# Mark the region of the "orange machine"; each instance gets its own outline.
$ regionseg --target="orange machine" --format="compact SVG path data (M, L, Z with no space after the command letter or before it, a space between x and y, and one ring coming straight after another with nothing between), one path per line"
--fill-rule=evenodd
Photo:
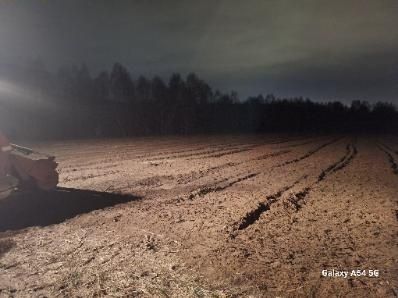
M15 190L37 188L35 189L50 190L56 187L58 183L58 174L56 170L57 164L54 157L36 152L31 149L12 144L8 140L0 131L0 199L6 198Z

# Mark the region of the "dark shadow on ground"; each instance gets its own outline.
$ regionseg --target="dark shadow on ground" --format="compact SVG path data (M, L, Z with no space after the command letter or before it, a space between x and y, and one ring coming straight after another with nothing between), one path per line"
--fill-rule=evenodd
M33 226L45 226L62 222L77 215L95 210L113 206L119 204L141 199L140 197L128 195L67 188L60 188L47 192L40 191L32 192L15 193L9 197L0 201L0 232L21 229Z

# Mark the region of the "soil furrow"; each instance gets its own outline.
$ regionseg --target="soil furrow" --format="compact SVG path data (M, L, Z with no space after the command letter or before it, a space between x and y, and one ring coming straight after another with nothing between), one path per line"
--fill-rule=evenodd
M16 230L0 233L0 293L10 296L55 296L60 293L68 296L125 295L170 296L212 296L206 289L219 289L218 296L244 297L283 296L346 296L353 291L352 297L394 297L397 281L394 261L397 257L398 210L396 201L398 166L397 146L391 136L360 136L356 142L348 135L336 142L337 135L311 137L295 135L237 136L233 135L133 139L38 145L61 157L59 161L62 187L52 192L27 192L25 196L16 195L1 201L0 224L8 219L15 224ZM321 277L322 269L377 268L383 278L353 278L341 279ZM146 161L157 157L174 159L155 162ZM176 156L196 153L203 155L182 158ZM180 287L189 287L189 291L175 291ZM20 220L23 230L16 226ZM245 150L235 154L234 150Z
M231 163L227 163L233 167L238 166L244 164L254 161L266 160L267 159L280 156L289 153L293 151L291 150L280 150L282 151L278 151L265 154L258 157L253 158L249 159L239 162ZM338 139L334 140L320 146L323 148L337 141ZM224 169L223 165L213 168L216 169ZM319 147L314 150L311 151L316 151L311 154L311 155L315 153L320 150ZM202 176L197 178L198 179L207 175L208 173L207 171L206 174ZM275 167L271 167L271 169L273 168ZM286 141L281 141L284 142Z
M124 146L116 148L116 153L114 148L110 148L102 152L92 151L87 152L90 156L94 155L98 155L100 152L103 156L104 159L87 162L82 162L77 164L81 167L92 165L96 164L101 163L112 157L113 159L116 156L120 157L120 160L132 160L146 158L150 158L155 156L187 152L198 151L208 149L212 147L236 147L240 145L245 145L251 143L243 142L234 142L230 143L225 141L223 142L216 142L212 144L207 144L204 146L204 142L188 144L185 146L195 146L192 148L180 150L174 150L165 152L164 150L171 148L179 147L178 142L166 146L161 144L159 145L154 144L153 146L158 151L149 150L146 148L142 148L139 144L133 148L138 150L132 152L128 150L128 145L126 149ZM81 159L86 161L87 157L83 156L78 159L73 159L76 161ZM199 145L200 147L194 147ZM142 151L145 154L141 154Z
M356 156L357 152L357 148L353 145L349 144L346 147L346 153L341 159L324 170L321 173L318 177L318 182L324 180L326 176L343 168L350 163L352 159Z
M156 152L148 152L148 150L139 147L135 147L140 152L142 151L147 153L137 155L137 152L133 152L125 153L124 147L117 148L117 152L111 152L115 149L111 148L103 152L104 154L102 159L75 163L71 165L63 166L61 170L65 173L78 170L86 170L86 168L100 164L109 163L114 163L116 157L118 163L129 160L133 160L142 159L148 161L153 161L166 160L172 158L183 158L196 157L194 159L201 159L206 157L201 155L211 154L223 151L230 149L231 147L235 150L244 149L241 147L249 147L253 148L265 145L271 145L289 142L297 141L296 139L288 138L289 139L277 140L264 140L260 142L240 142L226 143L228 142L211 144L204 146L180 150L176 150L164 152L159 152L161 148ZM219 157L228 154L232 154L235 152L227 152L215 157ZM201 145L204 143L195 143L187 145L190 146ZM97 152L90 152L90 156L97 155ZM173 144L166 147L165 148L177 146ZM207 150L208 151L193 153L193 152L198 151ZM86 161L87 157L80 157ZM180 154L178 153L191 152L186 154ZM245 149L241 152L247 151ZM166 156L172 154L172 156ZM213 147L210 151L209 149ZM124 153L117 153L122 152Z
M238 153L249 151L257 147L260 147L266 145L273 145L280 144L293 141L298 141L296 140L289 139L285 140L282 140L258 144L256 144L249 146L245 148L239 148L225 152L218 153L205 156L197 157L189 159L190 160L206 158L214 158L221 157ZM305 143L302 143L298 144L294 144L289 146L285 146L285 148L287 148L291 146L293 147L302 145ZM312 142L314 141L309 141Z
M386 154L390 164L392 170L394 174L398 175L398 164L393 155L391 152L392 152L391 148L384 144L380 144L382 145L378 145L378 148Z
M155 161L166 160L170 158L177 158L179 155L171 156L172 157L166 156L162 156L158 158L156 157L151 158L151 156L164 155L161 153L154 153L156 154L149 153L141 155L136 155L128 153L129 154L118 154L114 153L109 157L105 157L105 156L101 159L83 163L78 163L71 165L65 166L61 169L65 173L72 171L80 170L84 170L89 169L86 167L91 167L100 164L113 163L113 164L117 163L115 166L125 161L130 161L140 159L143 161ZM190 152L199 151L207 149L213 146L205 146L207 147L193 148L195 149L182 150L182 152ZM223 147L218 149L214 149L209 152L216 152L224 150L227 146L222 145ZM187 153L186 156L194 156L196 153ZM206 154L210 151L200 152L196 154ZM168 152L163 154L169 154ZM216 146L221 146L220 144Z
M256 146L251 146L244 148L239 148L232 150L231 150L224 152L213 154L211 154L199 157L190 158L189 160L201 159L206 158L215 158L233 154L238 153L245 152L253 149L253 148L261 146L262 145L254 145Z
M315 142L318 141L318 138L313 138L307 141L296 144L287 145L280 147L283 148L291 148L301 146L307 145Z
M260 161L279 156L291 152L291 150L281 150L283 151L278 151L270 153L254 158L239 162L234 163L230 162L222 165L211 168L204 172L198 172L186 174L186 178L184 177L179 177L179 183L186 184L202 178L218 172L219 170L239 166L251 162L256 161ZM225 189L224 186L218 186L233 177L233 176L219 181L214 184L209 188L212 189L219 188L219 190ZM205 190L209 187L205 186L192 192L189 196L195 197L199 193L204 193L200 190L203 189ZM238 182L248 179L248 178L241 180L239 178L232 181L230 186ZM249 178L255 177L263 172L257 172L253 176L247 175L243 177L250 176ZM240 180L236 182L235 180ZM255 165L258 167L258 164ZM206 194L206 191L203 192ZM253 170L253 168L250 169Z
M293 150L282 150L280 151L279 151L272 153L265 154L255 158L254 159L250 159L250 161L255 160L261 160L268 159L274 157L280 156L291 152Z
M240 162L223 164L219 166L216 166L205 171L193 172L184 175L180 175L177 180L177 184L187 184L199 179L206 177L212 174L216 173L220 170L238 166L251 162L256 161L260 161L279 156L286 154L293 150L282 150L277 152L268 153L258 157L245 160ZM210 186L205 185L191 192L188 196L188 198L193 198L197 196L202 196L216 189L218 191L223 190L231 186L236 183L247 179L240 180L239 178L232 180L231 185L224 187L223 183L238 176L236 175L218 181L209 187ZM314 154L320 150L319 147L323 148L339 139L335 139L324 144L310 151ZM186 196L184 196L177 199L177 203L183 201ZM262 173L264 173L260 171L254 175L248 178L252 178ZM261 164L256 164L255 166L256 168L261 167ZM253 166L249 169L253 172ZM244 174L244 178L248 175Z
M218 148L220 149L215 149L197 153L191 153L174 155L161 157L157 158L158 157L146 159L147 161L162 160L177 158L183 158L192 157L189 159L201 159L209 157L207 156L208 154L216 156L222 156L225 154L224 153L220 153L216 154L213 153L219 152L226 151L224 150L229 150L225 152L226 155L229 152L242 150L240 151L247 151L257 146L262 146L260 145L250 145L246 146L244 145L242 146L238 146L236 147L232 150L227 149L226 147ZM242 148L242 147L246 147L247 148Z
M241 177L240 177L231 181L224 185L222 185L222 183L228 181L228 179L226 179L212 186L209 186L203 187L195 191L190 193L187 199L191 200L197 197L201 197L209 193L214 192L218 192L226 189L236 184L237 183L250 179L257 176L260 173L251 173Z
M210 168L204 171L194 171L190 173L184 175L180 175L177 180L179 184L187 184L202 178L218 172L219 170L223 170L228 169L232 167L236 167L249 162L256 161L265 160L274 157L280 156L288 153L292 151L290 150L281 150L283 151L279 151L262 155L258 157L249 159L243 161L237 162L230 162L216 166Z
M304 179L308 178L306 177L308 176L303 176L292 184L284 187L277 192L271 195L267 196L264 202L260 202L257 207L249 212L234 226L237 227L233 230L243 230L245 229L256 222L264 212L270 210L270 206L276 202L284 193L292 188Z
M307 152L307 153L300 157L292 160L287 161L275 166L275 168L276 168L288 165L294 163L296 163L305 159L306 159L324 148L336 142L342 138L336 138L321 145L314 149Z
M262 143L252 144L250 144L246 146L238 146L238 147L228 151L224 152L219 152L224 150L218 150L213 152L209 152L209 155L203 154L203 156L201 156L197 155L193 157L188 159L189 160L193 160L207 158L216 158L243 152L249 151L257 147L260 147L266 145L273 145L292 141L296 141L291 139L286 139L288 140L281 140ZM246 148L241 148L244 147Z
M348 144L346 147L346 153L341 159L324 170L321 173L318 177L318 180L311 185L294 194L288 198L284 205L285 207L292 206L295 211L301 210L302 202L310 192L314 186L322 181L329 175L343 169L350 164L353 159L354 159L358 152L357 148L352 144Z
M322 181L330 174L340 170L347 166L353 159L357 153L357 148L353 145L350 144L346 146L346 152L344 156L335 163L330 166L325 170L323 170L316 181L312 184L295 193L287 199L284 203L285 206L291 205L297 212L301 207L301 203L309 193L312 189L314 185ZM267 197L265 201L259 203L257 207L246 214L235 226L238 226L233 230L243 230L256 222L260 217L264 213L270 209L271 205L278 201L284 193L292 188L304 179L308 178L308 175L302 177L296 181L292 184L283 188L276 193ZM321 146L317 148L323 147Z

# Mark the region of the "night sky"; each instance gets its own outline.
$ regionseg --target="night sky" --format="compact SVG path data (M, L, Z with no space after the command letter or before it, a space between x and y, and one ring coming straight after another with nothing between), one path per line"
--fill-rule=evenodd
M117 61L127 66L133 76L159 74L165 77L174 72L195 72L213 86L224 91L237 90L241 98L260 93L273 93L279 96L308 96L316 100L339 100L347 102L356 99L391 101L398 105L398 0L327 0L223 1L212 0L206 1L65 1L22 1L0 0L0 63L22 63L31 59L39 58L54 72L59 66L86 63L95 75L99 70L108 69Z

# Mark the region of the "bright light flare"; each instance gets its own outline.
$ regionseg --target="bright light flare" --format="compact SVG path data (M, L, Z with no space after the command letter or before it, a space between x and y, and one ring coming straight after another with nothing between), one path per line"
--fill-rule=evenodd
M47 107L49 101L45 99L42 93L37 90L25 86L19 85L13 82L6 80L0 79L0 105L14 106L22 108L28 108L39 105L43 108Z
M24 97L26 96L26 92L25 90L10 82L2 80L0 80L0 96L1 98L6 97Z

